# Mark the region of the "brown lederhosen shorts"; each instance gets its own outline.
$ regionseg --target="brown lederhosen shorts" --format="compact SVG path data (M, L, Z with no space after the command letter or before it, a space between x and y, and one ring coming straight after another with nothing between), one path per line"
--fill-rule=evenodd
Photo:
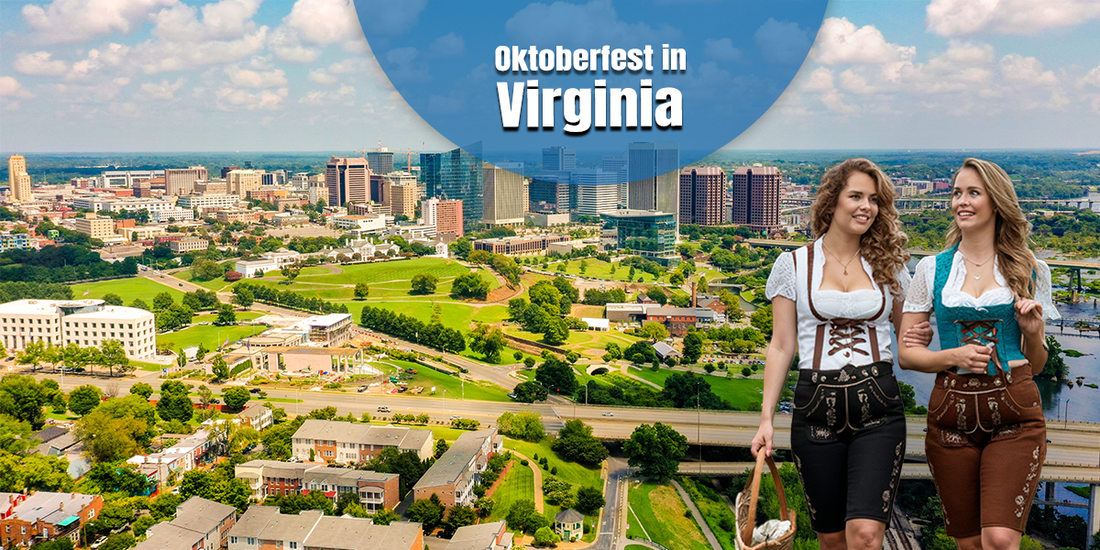
M939 372L929 401L928 428L925 445L928 462L942 502L947 534L959 538L981 535L981 528L999 526L1024 532L1031 505L1038 487L1041 469L1046 453L1046 429L1039 392L1032 378L1031 366L1025 365L997 375L960 375L953 372Z

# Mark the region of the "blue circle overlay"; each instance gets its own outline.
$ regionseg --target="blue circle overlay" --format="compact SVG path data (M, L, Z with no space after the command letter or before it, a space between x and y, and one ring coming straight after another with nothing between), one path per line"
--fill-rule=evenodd
M576 149L578 164L603 154L623 154L632 142L678 143L680 166L686 166L720 149L750 127L778 99L804 62L823 19L828 0L713 1L709 0L592 0L588 2L527 3L499 0L355 0L358 17L375 57L403 99L442 136L491 163L538 158L543 148L559 146ZM628 127L633 117L638 127Z

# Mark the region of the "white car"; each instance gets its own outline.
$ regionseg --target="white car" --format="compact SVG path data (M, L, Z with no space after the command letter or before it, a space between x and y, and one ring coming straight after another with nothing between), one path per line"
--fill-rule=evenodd
M610 411L609 411L602 413L602 416L607 417L613 417L614 415L614 413Z

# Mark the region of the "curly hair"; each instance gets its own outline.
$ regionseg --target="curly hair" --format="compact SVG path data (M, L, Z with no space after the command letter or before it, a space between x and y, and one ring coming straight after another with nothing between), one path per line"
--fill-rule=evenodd
M895 188L888 176L872 162L864 158L857 158L847 160L830 168L823 176L811 209L811 230L819 238L827 232L831 224L838 200L846 187L848 178L854 173L861 172L871 177L875 183L878 205L878 213L871 226L860 238L860 253L870 264L875 282L881 287L889 287L895 299L904 298L900 284L896 281L896 276L909 260L910 256L906 249L908 237L901 229L898 212L894 204Z
M1019 298L1033 299L1035 291L1033 276L1037 266L1036 258L1028 246L1030 234L1030 225L1020 207L1011 178L998 164L975 158L967 158L953 177L952 186L962 171L969 168L975 170L984 183L986 191L991 200L995 214L994 242L997 256L997 266L1010 290ZM945 236L946 250L961 242L962 234L953 216Z

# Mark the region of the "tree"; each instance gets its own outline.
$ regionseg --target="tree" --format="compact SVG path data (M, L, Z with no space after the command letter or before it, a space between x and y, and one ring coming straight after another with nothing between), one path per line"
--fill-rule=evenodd
M425 295L432 294L435 292L438 281L437 277L430 274L422 273L414 276L411 282L412 289L410 294Z
M772 333L773 316L772 313L772 306L769 304L756 310L750 317L750 322L752 326L761 332L770 340Z
M211 370L215 380L218 381L227 380L230 375L229 367L222 354L219 354L213 358Z
M624 445L623 450L631 467L638 467L642 476L662 481L668 479L678 471L679 462L685 455L688 445L686 437L667 425L658 422L653 425L644 424L636 428L629 439Z
M429 498L417 500L411 504L407 510L406 515L410 521L422 523L426 533L432 533L443 521L446 509L437 494L433 493Z
M516 413L504 412L498 419L498 426L500 433L518 439L531 442L539 442L546 436L540 413L533 411L527 410Z
M579 419L573 419L566 422L564 426L559 432L558 437L550 447L568 460L590 466L595 466L607 458L609 453L600 441L592 435L592 428Z
M354 295L355 299L360 300L366 299L369 294L369 285L365 282L357 282L354 288Z
M112 293L108 293L103 296L103 298L105 305L122 306L123 304L122 298L118 294Z
M1048 349L1048 357L1043 369L1041 375L1045 377L1054 377L1060 380L1064 380L1068 373L1064 360L1064 352L1058 340L1053 335L1049 335L1045 338Z
M475 352L482 354L487 362L496 364L500 362L501 356L501 352L506 345L506 339L502 331L498 328L479 323L474 330L470 332L470 349Z
M538 521L533 518L538 514L535 507L535 503L530 500L521 500L513 503L509 509L506 518L508 528L520 532L526 532Z
M383 508L375 513L372 518L375 525L388 525L394 521L398 521L400 518L396 513L391 510L386 508Z
M535 380L550 390L562 394L571 395L576 391L577 385L575 371L568 363L554 356L552 356L536 369Z
M554 345L559 345L564 343L568 340L570 332L567 324L565 320L559 317L556 317L549 320L546 324L543 339L547 344Z
M121 341L114 339L109 339L102 343L97 359L97 363L109 368L110 374L113 377L116 367L121 375L133 370L128 357Z
M683 342L684 346L683 359L683 364L693 363L697 363L703 352L704 339L699 331L691 330L685 335Z
M533 544L537 547L543 547L552 545L560 540L558 535L548 526L544 526L535 531Z
M234 410L239 410L243 408L246 403L250 400L250 394L248 390L243 387L238 386L234 386L223 390L223 399L227 407Z
M477 510L477 516L483 519L490 517L495 506L495 501L489 497L480 497L475 501L474 506Z
M116 418L104 410L94 410L78 421L74 431L76 439L84 444L85 452L97 462L102 463L114 462L134 456L141 448L137 441L145 436L148 428L144 420L130 417Z
M668 300L668 296L664 290L658 286L651 286L646 292L647 296L656 302L662 305L666 304Z
M607 503L602 492L599 488L591 486L582 486L577 491L577 500L576 509L584 515L593 515Z
M642 331L643 334L652 341L655 342L668 338L669 334L667 328L661 323L654 321L650 321L643 324Z
M98 387L90 385L82 385L71 392L69 398L69 409L78 416L84 416L91 412L95 407L99 405L102 399L102 393Z
M461 504L456 504L448 509L446 520L443 524L443 538L451 538L459 528L475 524L477 520L477 515L473 508L469 506Z
M0 379L0 413L7 414L20 421L29 423L34 430L41 430L45 422L43 407L52 400L53 393L37 382L33 377L14 374L9 374Z
M235 325L237 322L234 307L229 304L220 304L218 314L214 325L222 326Z
M254 302L254 294L249 289L238 286L234 288L235 292L233 302L244 309L248 310Z
M333 515L334 510L334 506L331 499L325 496L324 492L316 491L311 491L308 495L296 494L292 494L282 497L279 501L280 512L284 514L298 515L301 511L308 510L319 510L326 515Z
M130 389L130 393L133 395L137 395L146 400L150 398L154 391L151 385L143 382L133 384Z
M665 387L661 394L661 396L671 401L678 408L692 408L699 407L703 409L720 410L726 410L733 407L715 394L706 378L693 372L674 373L665 380Z
M165 291L156 295L153 300L153 311L158 312L163 311L175 303L171 294Z
M446 440L441 438L437 440L435 446L433 456L437 459L441 457L449 448L449 446L446 441Z
M457 276L452 284L452 294L455 298L464 299L485 300L489 290L489 283L476 272L472 272Z
M194 406L189 396L187 387L182 382L170 380L162 384L160 390L160 398L156 406L157 413L164 420L178 420L183 423L189 421L193 415Z
M548 395L548 390L540 383L536 381L528 381L518 384L513 390L516 401L528 403L533 403L539 401L544 401ZM529 357L532 363L534 363L534 359Z

